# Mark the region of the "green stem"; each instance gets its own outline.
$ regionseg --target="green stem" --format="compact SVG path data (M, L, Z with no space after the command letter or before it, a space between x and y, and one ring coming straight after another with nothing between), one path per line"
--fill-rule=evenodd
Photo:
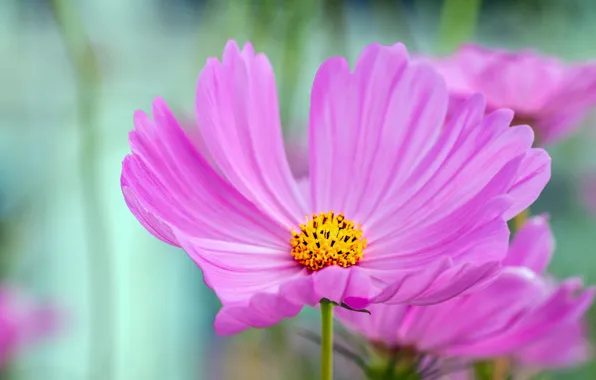
M321 380L333 380L333 305L328 299L323 299L320 304L322 325L321 336Z

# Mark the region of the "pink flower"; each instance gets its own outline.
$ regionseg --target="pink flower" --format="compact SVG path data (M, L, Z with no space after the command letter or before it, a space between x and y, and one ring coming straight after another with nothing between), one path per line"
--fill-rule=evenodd
M513 109L515 113L514 125L521 124L528 124L534 128L539 144L548 144L557 142L576 130L588 112L596 103L596 64L567 65L553 58L543 56L530 51L511 52L486 48L474 45L465 45L451 57L434 61L434 66L444 77L453 96L452 101L456 106L472 94L479 92L485 95L489 110L505 107Z
M465 359L488 359L506 356L511 358L517 365L536 368L548 368L573 365L586 359L590 351L583 328L583 316L592 303L594 295L594 288L583 289L581 281L574 278L557 283L542 275L551 257L554 245L546 217L540 216L532 219L521 229L512 242L500 276L487 287L472 294L452 299L440 304L427 306L374 305L369 308L371 315L338 310L338 317L345 325L387 349L398 350L404 347L413 348L418 352L445 357Z
M0 367L3 367L18 350L43 338L51 334L58 326L60 319L57 310L50 305L42 304L37 304L24 295L14 290L3 287L0 290Z
M509 128L513 112L501 109L485 117L483 97L474 95L452 122L444 125L448 96L444 82L428 65L411 63L403 44L388 47L370 44L360 56L353 73L343 58L328 59L319 69L312 88L309 127L309 179L298 183L291 174L282 140L274 75L266 56L255 53L248 43L241 52L235 42L227 43L222 63L211 57L198 79L196 110L201 135L221 174L215 171L191 143L164 101L158 98L153 105L153 119L139 110L134 117L135 129L130 135L131 154L124 159L121 183L128 207L148 231L165 242L183 248L202 270L206 281L224 304L215 321L216 332L227 336L252 327L266 327L297 314L304 305L315 306L324 298L358 308L379 302L428 304L443 301L493 279L506 252L509 234L506 221L535 200L550 177L550 157L541 149L532 149L533 133L528 126Z

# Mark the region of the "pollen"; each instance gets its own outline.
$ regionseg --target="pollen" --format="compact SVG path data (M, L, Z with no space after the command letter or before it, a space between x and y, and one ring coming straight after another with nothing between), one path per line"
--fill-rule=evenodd
M331 265L337 265L343 267L348 267L356 264L363 256L363 252L368 242L363 236L362 227L345 218L343 214L336 214L332 211L326 213L313 214L311 218L307 218L306 224L300 224L300 231L292 230L292 237L290 241L291 253L295 260L309 269L315 271Z

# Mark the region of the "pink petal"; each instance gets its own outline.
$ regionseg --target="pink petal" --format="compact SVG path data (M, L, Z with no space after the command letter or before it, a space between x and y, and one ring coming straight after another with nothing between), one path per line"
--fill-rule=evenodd
M140 203L133 191L127 185L125 177L122 175L121 182L122 191L126 202L130 210L143 226L154 236L167 243L178 247L178 243L173 233L168 225L145 210L145 209Z
M302 275L285 276L280 287L272 287L240 302L225 304L216 319L215 328L219 335L228 335L235 334L251 327L263 328L271 326L286 318L292 318L300 311L303 305L315 306L324 298L340 304L349 296L368 297L373 291L370 279L365 273L356 267L344 268L337 266L330 266L306 276Z
M447 82L449 89L455 97L467 97L476 91L485 95L490 109L505 107L513 109L519 118L529 120L537 134L537 140L541 146L556 142L577 129L591 107L596 106L596 64L592 63L570 66L563 63L557 59L541 55L531 51L509 51L485 48L477 45L465 45L451 57L431 61L434 67L438 69Z
M123 191L130 208L144 226L155 235L172 244L179 245L173 235L172 231L196 237L273 247L287 247L288 231L254 206L218 175L196 150L180 127L163 100L157 99L154 104L154 121L140 111L135 114L135 130L130 135L132 154L126 157L123 163L122 179Z
M324 298L328 299L338 304L340 304L348 299L368 299L379 290L373 285L373 279L363 270L357 266L352 266L348 268L344 268L339 266L330 266L313 273L305 278L300 278L288 282L281 287L281 293L287 298L294 302L308 305L315 306Z
M315 293L319 299L325 298L338 303L342 303L349 297L362 297L360 298L370 297L375 291L370 277L367 272L356 266L345 268L338 266L330 266L321 270L314 272L312 276Z
M252 297L248 303L234 305L234 304L228 306L224 305L217 315L215 321L214 325L216 333L221 336L228 336L236 334L253 327L260 328L268 327L277 324L283 319L295 317L302 310L302 305L295 304L282 297L277 294L265 293L260 293Z
M495 107L504 107L511 108L525 115L533 114L540 111L542 107L548 100L551 93L557 89L563 76L563 66L558 60L540 56L530 51L509 52L502 50L493 50L471 45L466 45L460 51L459 61L464 65L464 69L469 73L473 89L484 94L487 98L489 103Z
M207 145L195 120L187 115L183 115L183 116L179 118L181 127L183 129L189 140L194 146L198 152L214 170L220 174L222 174L217 165L214 159L211 155L208 149Z
M189 237L182 235L177 237L183 248L202 270L204 274L205 281L216 293L224 305L246 300L259 293L277 291L281 284L300 276L305 276L305 268L296 262L291 255L288 248L284 249L266 247Z
M367 219L377 208L381 208L394 187L406 177L431 147L441 129L446 110L447 96L445 87L438 75L425 65L408 64L407 52L401 43L388 48L375 44L368 46L360 56L353 75L344 59L334 58L328 60L320 67L313 84L309 125L309 148L311 152L310 169L314 210L342 212L364 225Z
M231 41L226 45L222 64L215 59L209 59L198 80L196 106L198 123L212 156L226 178L247 198L276 219L280 224L289 229L299 224L308 213L294 180L287 161L282 138L276 89L272 68L264 55L260 54L255 55L251 45L247 44L241 53L235 42Z
M520 362L540 364L549 357L557 354L556 343L568 344L569 351L563 353L560 361L553 360L553 366L565 365L583 359L588 350L583 332L577 328L594 298L594 289L582 289L581 282L571 278L554 289L550 283L526 268L520 267L508 267L490 284L481 284L475 292L439 303L437 299L431 299L432 305L424 306L411 306L383 304L367 305L371 315L338 311L337 316L343 324L372 341L386 344L391 348L414 347L420 352L447 357L457 356L463 360L478 359L488 359L501 356L509 356ZM443 281L456 283L464 280L470 273L462 266L448 268L437 282ZM567 331L569 335L563 337L563 331ZM477 278L486 278L483 274Z
M504 260L503 265L508 266L517 266L526 267L537 273L543 273L547 267L554 251L555 244L553 235L548 223L548 216L542 215L531 218L526 222L522 228L516 234L512 242L506 259Z
M391 213L379 212L380 217L375 218L369 222L369 226L373 226L377 222L381 220L388 214L393 213L406 205L406 202L421 196L425 187L437 172L444 167L445 162L450 156L456 145L461 146L461 141L481 123L484 112L484 102L482 96L473 96L466 102L443 128L439 139L432 149L420 163L412 175L403 185L398 191L400 203L398 202L390 208ZM488 132L488 127L481 130ZM474 140L467 140L470 143ZM461 152L466 154L466 150ZM452 170L457 168L452 166ZM480 132L479 128L476 133Z
M542 291L541 284L523 273L507 271L489 286L471 295L454 298L444 302L427 306L410 306L378 304L368 306L371 316L356 316L343 312L338 312L338 318L350 328L364 335L369 339L399 346L413 346L420 350L441 355L449 353L456 348L463 357L474 355L474 347L485 340L502 334L512 327L516 317L521 313L533 312L534 306L543 300L535 296ZM458 268L457 272L466 273L462 269Z
M541 146L548 146L558 142L571 135L578 130L579 130L588 115L588 109L580 110L574 110L570 109L565 111L553 114L550 114L538 117L533 124L533 128L536 130L537 136L537 143Z
M523 366L538 369L552 369L575 366L590 359L593 355L593 349L588 339L588 335L585 327L583 323L572 323L567 325L563 325L551 333L535 342L520 349L513 356L515 360Z
M512 116L508 111L494 113L485 118L481 125L468 125L460 135L460 140L454 142L450 154L439 162L440 167L419 169L423 170L433 170L432 176L422 183L411 184L418 192L410 195L406 190L397 202L385 208L375 216L375 221L368 227L372 229L374 224L387 218L397 219L408 222L429 222L445 216L457 209L463 207L493 181L494 192L503 188L502 195L510 188L518 169L507 171L508 175L500 179L501 183L496 183L492 180L506 167L525 155L532 143L533 135L531 128L521 127L507 128ZM491 200L487 196L486 201Z
M510 219L529 207L538 197L550 179L551 173L551 159L547 152L541 149L531 149L525 156L520 165L516 180L509 190L509 193L515 201L513 205L506 215L507 219Z
M469 263L454 265L447 260L430 267L413 271L394 271L394 280L386 285L380 286L383 290L373 297L369 298L348 297L344 301L353 308L358 309L367 308L369 304L383 303L388 304L395 304L406 303L414 305L425 305L443 302L472 289L477 289L487 286L498 274L500 270L500 262L490 262L478 264Z
M590 62L566 67L556 90L551 93L547 103L543 106L545 114L552 113L559 111L563 112L584 113L591 107L596 106L596 62Z
M593 300L594 294L594 289L580 290L581 284L567 281L563 283L556 291L543 300L538 297L534 305L528 303L529 310L508 322L508 330L488 337L484 336L470 347L465 345L459 346L455 345L449 348L449 354L456 355L465 355L479 357L488 357L506 355L553 332L561 326L578 320L586 312Z
M561 140L576 131L581 127L582 123L591 109L596 105L596 63L591 63L566 68L565 72L556 91L551 92L550 97L543 107L542 111L536 119L536 128L540 136L540 140L543 145L547 145Z
M403 231L399 231L372 242L360 264L364 268L368 270L381 271L402 268L410 269L428 264L442 257L446 256L458 262L473 261L485 261L502 260L506 254L508 245L509 230L502 214L511 206L511 198L506 195L495 198L481 207L476 205L483 203L485 197L480 193L475 200L471 202L465 207L430 225L418 225ZM494 178L498 184L500 176ZM489 191L493 186L486 186Z
M507 208L488 212L485 219L480 219L478 214L489 210L492 199L502 199L498 204L505 206L506 202L504 196L509 190L517 174L523 157L531 146L532 132L528 127L508 128L511 114L506 112L495 113L487 117L481 126L476 124L483 111L477 97L467 103L460 117L454 118L434 149L430 152L428 161L422 161L421 166L398 194L396 202L381 209L365 227L371 248L376 245L375 255L403 259L410 257L414 260L428 260L431 254L435 256L441 254L440 247L445 244L451 245L451 255L455 256L459 252L465 252L465 248L474 245L472 238L483 239L491 237L495 243L502 238L505 225L504 215ZM466 236L471 226L464 227L467 222L481 227L484 220L488 230L502 232L494 235L479 234ZM369 250L367 260L376 260ZM420 251L429 253L420 255ZM501 257L506 252L500 251Z
M429 265L426 270L404 271L398 272L393 274L393 281L378 294L369 301L372 303L399 303L412 302L418 295L422 293L445 271L454 266L449 258L444 258L433 265Z
M422 343L425 348L450 352L455 347L465 346L470 343L472 347L463 356L473 355L473 347L477 342L503 332L507 328L511 326L516 316L531 309L532 305L528 305L528 297L534 297L537 287L532 281L515 273L504 272L499 278L488 287L478 292L465 297L457 298L436 306L416 308L417 314L416 325L411 327L408 333ZM452 320L448 329L444 324L446 317Z
M489 262L481 264L469 263L464 264L457 268L452 268L442 273L425 292L419 295L416 299L412 301L412 305L429 305L439 303L460 295L465 292L473 294L476 290L481 289L489 285L499 275L501 267L499 262Z

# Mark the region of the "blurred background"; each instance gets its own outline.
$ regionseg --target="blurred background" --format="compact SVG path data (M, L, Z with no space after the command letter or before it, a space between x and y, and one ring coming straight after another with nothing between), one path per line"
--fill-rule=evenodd
M182 119L192 121L196 77L208 56L220 56L226 39L251 40L257 50L267 53L276 71L286 135L296 139L303 136L308 114L309 89L319 62L332 55L345 55L352 63L361 48L373 41L389 44L403 40L411 52L446 55L467 39L503 48L530 48L571 60L596 60L596 2L589 0L416 0L370 1L122 0L0 0L0 281L60 310L60 328L38 344L25 346L9 362L2 379L181 379L287 379L303 349L291 323L269 331L253 331L225 340L215 338L211 324L219 303L203 283L200 272L185 254L149 236L128 210L122 196L119 181L122 158L129 152L127 134L132 128L133 110L149 108L153 97L163 96ZM582 275L588 283L596 283L596 201L587 199L596 189L596 119L590 119L578 134L548 150L553 157L553 179L532 212L549 211L558 245L551 271L559 276ZM587 379L596 377L596 363L550 377L554 379ZM591 313L590 324L596 328L596 313ZM297 369L308 372L307 364Z

